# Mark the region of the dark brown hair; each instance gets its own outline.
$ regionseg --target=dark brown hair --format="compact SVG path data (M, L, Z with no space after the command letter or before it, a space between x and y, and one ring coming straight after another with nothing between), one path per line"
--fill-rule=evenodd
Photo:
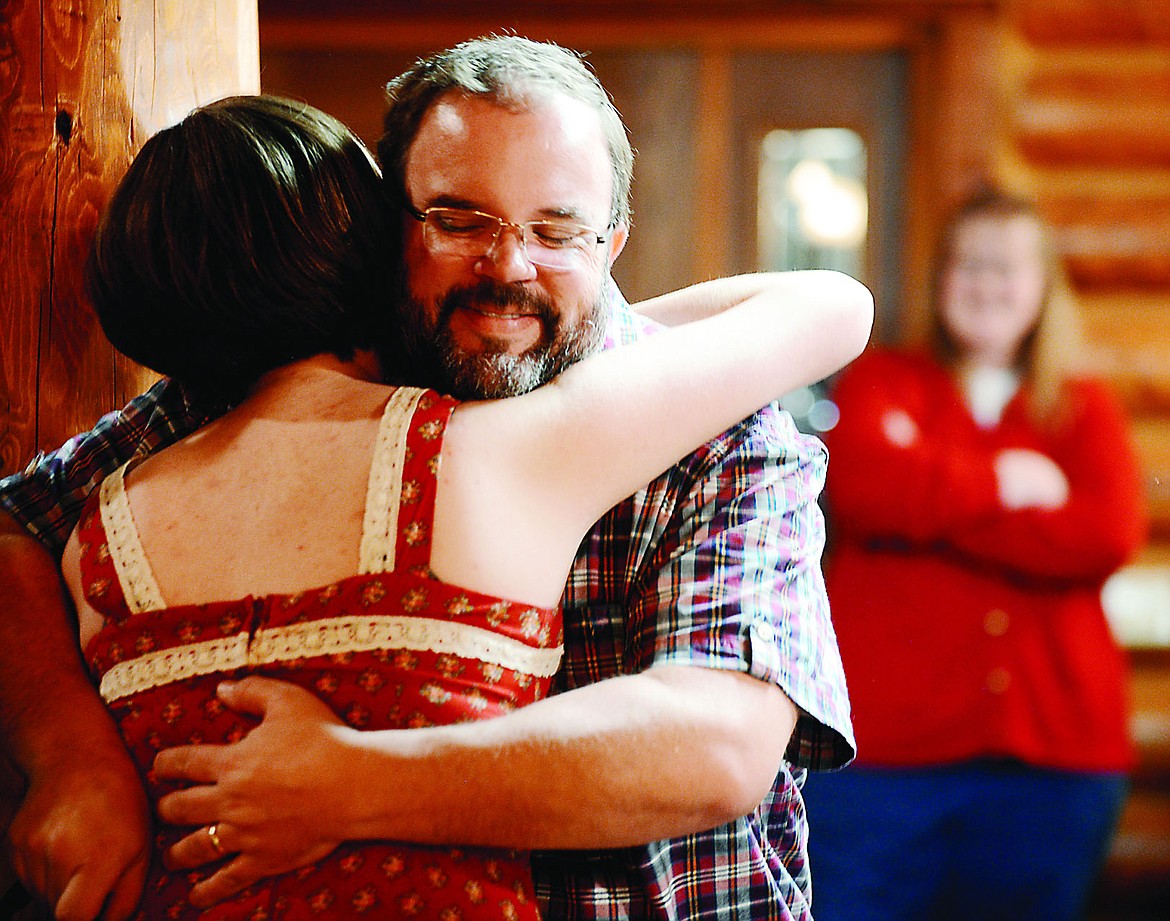
M202 107L147 140L116 190L100 222L89 261L89 289L105 334L119 351L155 370L183 381L196 395L224 402L236 401L258 377L277 366L324 352L350 358L354 348L373 344L391 304L391 280L400 258L382 203L380 175L368 151L342 123L308 105L272 96L230 97Z

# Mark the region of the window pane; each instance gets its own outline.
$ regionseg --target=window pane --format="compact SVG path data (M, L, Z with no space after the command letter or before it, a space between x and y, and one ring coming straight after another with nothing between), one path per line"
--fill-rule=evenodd
M773 130L764 137L760 153L758 214L759 266L760 270L837 269L863 280L865 239L867 234L866 151L860 135L848 129L822 128L796 131ZM823 381L785 396L781 401L803 432L826 432L836 425L839 415Z
M758 219L759 266L763 271L815 268L836 269L860 278L863 271L868 212L866 193L866 153L864 143L855 131L836 128L822 128L797 131L773 130L763 140L760 155Z

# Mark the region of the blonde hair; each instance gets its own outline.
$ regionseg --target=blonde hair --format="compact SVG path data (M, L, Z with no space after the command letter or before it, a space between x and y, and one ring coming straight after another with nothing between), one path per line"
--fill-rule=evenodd
M932 272L930 295L930 346L936 358L947 367L954 368L963 358L961 346L953 339L942 320L941 299L942 278L950 265L959 228L975 218L1004 219L1024 218L1034 222L1039 232L1039 245L1046 283L1037 322L1020 345L1017 364L1029 391L1029 409L1037 423L1049 426L1058 422L1067 401L1066 382L1082 370L1084 345L1077 303L1055 245L1052 231L1032 200L992 187L984 187L962 201L951 213L940 234Z

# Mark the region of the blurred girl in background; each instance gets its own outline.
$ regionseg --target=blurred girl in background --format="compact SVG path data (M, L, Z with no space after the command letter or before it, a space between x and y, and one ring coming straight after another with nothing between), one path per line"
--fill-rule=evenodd
M869 352L844 371L835 390L842 421L827 439L832 457L827 493L836 544L827 564L828 588L854 709L859 760L842 774L812 778L807 785L815 914L819 921L1003 919L1056 921L1079 918L1117 821L1133 756L1127 728L1126 667L1101 608L1103 582L1142 547L1147 526L1140 473L1123 409L1102 382L1077 374L1076 315L1048 230L1031 203L996 191L982 191L959 205L941 237L932 292L932 338L928 351Z

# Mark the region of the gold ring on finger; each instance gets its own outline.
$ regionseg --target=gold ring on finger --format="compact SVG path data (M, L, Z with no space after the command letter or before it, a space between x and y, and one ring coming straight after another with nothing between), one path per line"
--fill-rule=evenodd
M225 852L218 836L218 823L209 825L206 829L207 834L213 847L217 853L222 856Z

